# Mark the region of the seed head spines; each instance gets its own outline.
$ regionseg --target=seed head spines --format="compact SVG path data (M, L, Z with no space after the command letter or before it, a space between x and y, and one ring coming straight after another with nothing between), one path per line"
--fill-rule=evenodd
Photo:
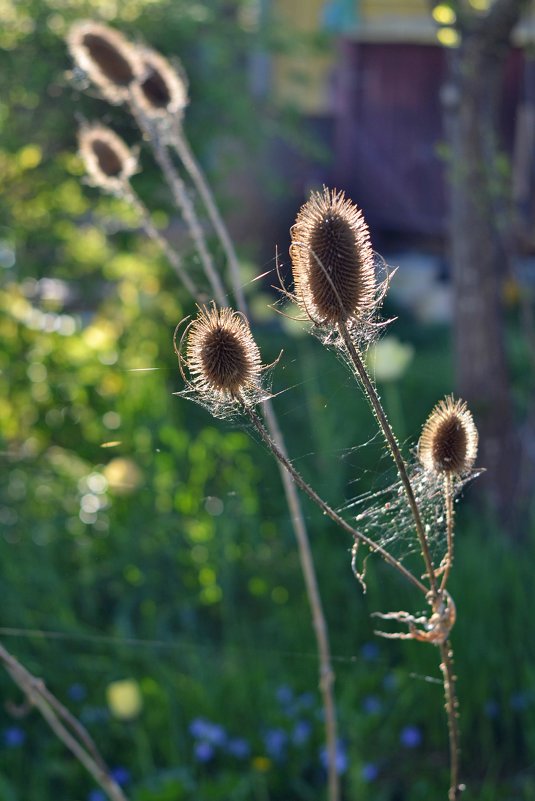
M471 414L463 400L456 400L450 395L438 403L432 411L424 425L418 446L418 457L424 468L429 471L440 474L454 476L466 476L472 469L477 455L478 433Z
M122 190L137 168L137 160L124 141L111 129L98 123L94 124L82 126L78 133L79 145L79 150L91 182L105 190L113 192Z
M123 102L128 96L130 86L139 74L141 66L134 48L123 35L113 28L91 20L81 20L72 25L67 36L67 44L70 52L78 67L86 73L92 82L98 86L102 93L110 102L117 103Z
M262 364L259 350L251 333L248 321L241 313L229 308L219 308L213 303L211 307L201 306L196 318L188 324L182 335L177 352L181 373L193 397L208 408L216 416L224 417L240 406L251 406L267 398L268 394L262 386L262 372L266 369Z
M187 81L183 71L180 67L174 67L164 56L149 48L138 47L137 52L142 68L139 78L132 86L132 92L135 100L147 116L156 118L171 115L182 117L188 102Z
M295 300L310 318L319 325L331 325L352 320L366 320L376 306L376 283L373 256L368 230L361 211L341 192L324 188L323 193L315 192L300 210L291 231L292 242L290 250L295 288Z

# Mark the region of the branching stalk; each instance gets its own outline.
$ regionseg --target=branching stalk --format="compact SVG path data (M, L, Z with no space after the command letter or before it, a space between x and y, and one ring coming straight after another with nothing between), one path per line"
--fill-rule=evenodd
M257 414L249 407L244 407L245 411L261 438L268 448L289 473L297 485L322 511L326 515L341 528L351 535L354 540L358 540L367 546L372 551L382 556L385 561L393 567L422 592L427 595L429 589L394 557L380 546L359 531L355 529L324 501L303 478L288 459L280 450L270 437Z
M449 639L440 645L441 661L441 666L445 696L445 706L448 722L450 757L450 786L448 794L448 801L458 801L464 788L459 782L459 766L460 754L458 718L458 703L455 685L456 678L453 671L453 652Z
M174 147L181 161L192 180L203 202L210 220L222 246L228 264L230 280L234 291L238 308L246 314L246 302L241 282L238 259L232 240L215 202L209 185L190 147L180 123L175 121L172 128L172 134L169 140L170 144Z
M341 321L338 326L350 359L356 371L374 411L377 420L385 438L404 488L412 514L424 561L433 599L437 597L437 589L434 569L427 539L418 506L414 494L405 463L395 436L383 408L376 390L358 351L345 324Z
M193 298L201 298L201 294L199 290L184 268L183 262L176 250L171 246L169 242L157 229L151 220L149 211L132 187L129 185L125 188L123 196L130 205L136 210L139 215L142 228L146 235L157 244L164 253L185 288Z
M453 496L452 479L451 474L446 473L444 477L444 492L446 520L447 548L443 574L441 580L440 589L441 593L446 587L452 566L454 554L454 517Z
M0 660L15 683L33 705L37 707L50 727L56 735L87 770L111 801L127 801L126 796L111 775L94 742L87 731L46 687L43 681L34 676L11 654L0 643Z

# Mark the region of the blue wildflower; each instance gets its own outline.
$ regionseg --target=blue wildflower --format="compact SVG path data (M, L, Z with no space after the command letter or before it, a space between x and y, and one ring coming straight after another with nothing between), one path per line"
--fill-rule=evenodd
M249 744L245 739L241 738L232 738L227 742L226 749L229 754L239 759L244 759L248 758L251 752Z
M366 714L376 714L380 712L382 708L382 702L377 696L369 695L364 698L362 703L363 709Z
M3 737L4 745L8 748L16 748L21 746L25 742L26 734L23 729L17 726L12 726L7 728L3 732Z
M347 771L348 765L348 758L345 746L342 741L338 741L336 751L336 770L339 775L343 774ZM328 762L327 748L323 747L320 751L320 761L325 770L327 770Z
M361 657L367 661L372 661L376 660L379 656L380 651L378 645L373 642L369 642L364 644L361 648Z
M218 724L214 723L202 718L196 718L190 723L189 730L193 737L197 739L201 739L215 746L221 746L225 743L227 736L223 727Z
M294 745L299 746L304 745L308 740L310 736L312 728L310 723L304 720L300 720L296 722L293 730L291 738Z
M422 734L420 729L416 726L412 725L408 725L403 728L400 735L400 740L403 746L410 749L418 747L422 741Z
M119 766L112 769L110 773L112 777L119 786L124 787L129 783L130 779L130 772L124 766Z
M526 692L519 691L512 694L510 698L510 706L513 710L517 711L521 711L527 707L529 698Z
M264 743L267 755L274 760L279 760L283 758L288 740L288 735L283 729L272 729L267 731L264 737Z
M79 702L83 701L86 697L87 693L85 686L79 683L74 683L69 687L67 692L68 696L72 701Z
M204 763L209 762L214 756L214 748L212 744L206 741L202 740L195 743L194 749L194 753L195 757L199 762Z
M102 790L98 789L94 789L89 792L87 797L87 801L107 801L107 797Z
M276 696L277 700L281 706L285 706L291 703L293 699L293 692L289 686L285 685L282 685L276 689Z
M365 763L362 768L361 773L362 779L366 782L372 782L376 780L378 776L379 772L378 766L374 763Z

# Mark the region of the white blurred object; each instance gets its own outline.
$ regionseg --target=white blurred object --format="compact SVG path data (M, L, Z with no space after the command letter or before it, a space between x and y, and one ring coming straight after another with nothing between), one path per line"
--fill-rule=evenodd
M391 382L399 380L403 375L414 356L414 349L412 345L403 343L394 336L387 336L382 339L370 347L366 359L369 367L376 380L383 382Z

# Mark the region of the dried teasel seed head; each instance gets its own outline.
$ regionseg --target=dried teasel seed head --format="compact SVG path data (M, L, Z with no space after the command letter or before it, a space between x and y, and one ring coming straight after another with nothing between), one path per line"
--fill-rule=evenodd
M108 127L98 124L90 126L83 126L79 132L79 150L89 177L94 184L110 191L116 191L123 188L128 180L134 173L137 167L137 160L123 140Z
M186 106L188 102L187 83L185 76L180 68L175 69L165 57L155 51L148 48L136 48L142 67L142 74L132 87L133 96L135 100L149 117L163 117L169 115L175 115L182 118Z
M259 388L262 368L260 353L251 333L248 322L242 314L229 308L218 309L214 304L211 308L201 307L198 316L186 329L187 341L184 363L191 377L190 384L203 395L215 394L220 397L245 399L250 392Z
M454 400L453 396L448 396L436 405L424 425L418 446L418 456L424 468L429 471L445 475L458 476L465 475L471 471L477 455L478 433L471 414L467 407L466 403L461 400Z
M320 324L334 324L352 319L366 319L375 306L376 284L373 256L368 229L361 211L341 192L324 188L323 192L315 192L300 210L291 231L292 241L290 251L295 288L295 300L311 319Z
M67 36L67 44L70 52L78 67L84 71L99 88L107 99L114 103L122 102L128 97L129 87L140 73L140 64L134 47L116 30L103 24L88 20L83 20L72 25Z

